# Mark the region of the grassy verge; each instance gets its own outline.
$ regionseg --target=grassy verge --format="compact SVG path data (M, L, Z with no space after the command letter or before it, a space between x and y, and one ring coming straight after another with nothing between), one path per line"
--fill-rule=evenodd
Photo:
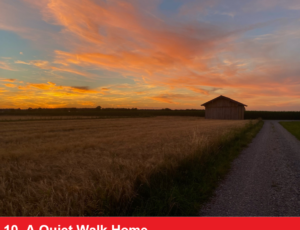
M185 158L185 159L175 166L171 163L172 159L168 159L170 163L158 168L148 177L146 183L144 178L137 180L135 184L136 192L136 197L125 205L120 205L116 204L107 206L106 214L111 215L155 216L192 216L197 215L201 207L212 195L215 189L229 170L232 160L237 157L243 148L247 146L260 130L263 125L263 120L255 123L250 122L246 127L231 132L226 135L221 136L209 142L203 147L194 153Z
M300 140L300 122L298 121L296 122L279 122L282 126L292 134L299 140Z

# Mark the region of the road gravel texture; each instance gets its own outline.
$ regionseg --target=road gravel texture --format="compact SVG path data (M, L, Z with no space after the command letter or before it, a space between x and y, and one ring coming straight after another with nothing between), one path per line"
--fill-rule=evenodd
M300 141L280 125L278 121L265 121L264 125L260 131L245 150L233 161L231 171L220 185L211 201L204 206L200 211L200 216L300 216Z

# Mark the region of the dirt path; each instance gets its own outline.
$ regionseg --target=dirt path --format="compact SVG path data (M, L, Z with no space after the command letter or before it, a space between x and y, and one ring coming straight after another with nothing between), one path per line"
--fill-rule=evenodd
M239 157L233 162L231 171L216 191L216 196L204 207L200 211L200 216L300 216L300 141L298 140L278 123L278 121L265 121L263 128L253 140L249 147L243 151Z

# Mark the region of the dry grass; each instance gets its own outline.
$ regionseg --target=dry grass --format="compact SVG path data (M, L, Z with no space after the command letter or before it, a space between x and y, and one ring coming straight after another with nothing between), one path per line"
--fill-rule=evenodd
M188 117L156 117L154 118L138 118L94 120L75 120L0 122L0 158L1 162L0 175L0 215L5 216L23 215L30 216L54 216L85 215L91 210L97 209L97 213L101 214L104 209L105 202L104 198L108 195L116 200L126 198L134 195L134 182L138 176L147 179L147 175L156 167L167 162L176 164L185 156L192 153L204 143L218 135L237 127L243 127L248 121L234 121L206 120L202 118Z

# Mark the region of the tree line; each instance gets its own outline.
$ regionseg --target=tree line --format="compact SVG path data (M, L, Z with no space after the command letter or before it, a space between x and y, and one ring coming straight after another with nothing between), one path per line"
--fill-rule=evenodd
M149 109L127 108L102 108L100 105L95 108L39 108L17 109L0 109L0 115L17 115L46 116L106 116L133 117L168 116L190 116L205 117L205 110L197 109L172 109L168 108L158 109ZM276 120L300 120L300 111L245 111L245 119L256 119L258 118Z

